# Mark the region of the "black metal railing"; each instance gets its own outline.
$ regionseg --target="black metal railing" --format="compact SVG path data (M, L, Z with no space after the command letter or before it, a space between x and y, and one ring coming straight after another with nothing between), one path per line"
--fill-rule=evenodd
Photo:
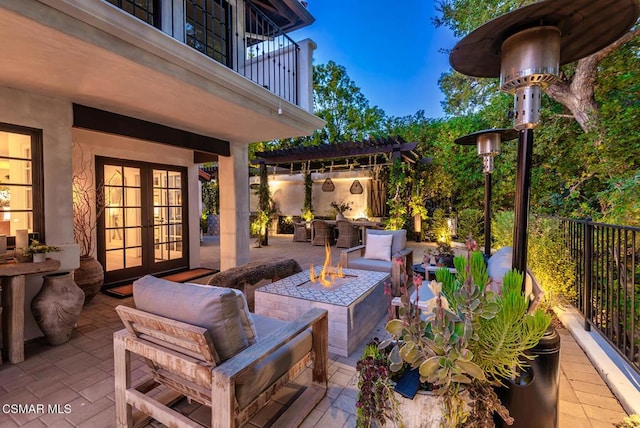
M290 37L261 10L248 0L243 1L244 6L238 7L238 0L184 0L184 2L171 2L180 7L179 16L184 18L184 42L188 45L286 100L294 104L298 104L298 60L300 48ZM183 28L175 29L174 15L179 11L172 10L172 19L162 21L174 23L170 29L161 29L160 10L161 0L104 0L175 37Z
M577 294L574 304L585 317L585 329L595 328L615 348L636 371L640 374L640 228L635 227L611 225L584 220L562 219L565 236L565 242L576 267L575 286Z

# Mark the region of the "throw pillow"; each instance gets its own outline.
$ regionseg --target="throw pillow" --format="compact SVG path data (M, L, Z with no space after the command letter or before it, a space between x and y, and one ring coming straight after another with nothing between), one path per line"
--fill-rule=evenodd
M403 229L399 230L385 230L367 229L367 239L372 235L391 235L393 238L391 251L393 256L406 247L407 238L406 235L407 231Z
M373 259L378 260L391 261L391 249L393 237L392 235L374 235L370 234L367 238L365 249L364 259Z
M141 278L133 283L133 295L135 304L138 309L161 316L205 328L209 331L218 358L216 365L248 347L248 341L244 331L239 309L238 298L232 289L177 283L148 275Z

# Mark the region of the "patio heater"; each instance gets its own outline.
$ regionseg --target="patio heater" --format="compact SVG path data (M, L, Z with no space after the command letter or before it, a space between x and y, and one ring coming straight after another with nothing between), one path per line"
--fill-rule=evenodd
M485 254L487 257L491 255L491 205L492 183L491 174L494 169L494 157L500 154L500 150L501 142L515 139L518 135L517 131L513 129L487 129L460 137L454 141L456 144L465 145L477 145L478 156L482 157L483 163L483 169L485 176L484 215Z
M479 27L457 43L450 55L451 66L460 73L476 77L500 77L501 91L514 94L514 127L519 134L514 230L513 267L523 273L527 264L527 236L529 196L534 129L540 122L539 108L543 90L558 79L561 65L575 61L597 52L622 36L635 23L640 12L640 6L636 0L548 0L535 3L518 9L494 19Z

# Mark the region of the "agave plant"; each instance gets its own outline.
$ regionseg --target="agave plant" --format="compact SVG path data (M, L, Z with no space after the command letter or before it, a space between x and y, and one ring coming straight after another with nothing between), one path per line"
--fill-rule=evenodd
M467 256L454 259L458 274L452 275L447 268L436 271L436 280L428 284L434 296L427 304L427 309L421 310L415 302L410 302L405 285L401 299L400 318L387 322L386 329L392 338L382 342L379 347L394 346L389 355L389 370L398 371L406 364L419 370L420 380L432 384L436 393L444 397L445 406L443 414L447 426L458 426L466 423L472 426L491 426L492 413L496 411L509 425L513 421L492 388L515 376L530 358L525 352L536 345L549 325L551 317L539 309L531 315L527 313L529 301L521 291L523 276L512 270L505 275L502 289L494 290L489 286L488 275L482 253L475 251L475 243L469 240ZM422 281L416 280L413 285L420 287Z

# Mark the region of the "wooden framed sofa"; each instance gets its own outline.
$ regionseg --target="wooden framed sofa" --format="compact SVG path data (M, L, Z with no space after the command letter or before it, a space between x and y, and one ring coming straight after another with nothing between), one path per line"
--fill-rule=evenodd
M211 408L211 427L236 427L242 425L261 409L278 390L312 364L310 384L277 421L287 426L297 426L326 394L328 358L328 319L326 310L312 309L294 321L286 322L249 313L243 293L233 289L194 284L181 284L147 276L134 283L134 299L137 309L119 305L116 309L126 328L114 333L116 427L138 427L151 417L167 426L194 427L202 426L166 405L182 395ZM132 387L131 354L141 356L151 370L152 378Z
M386 272L391 273L392 296L399 296L404 273L411 284L413 275L413 250L406 247L407 239L405 230L388 230L366 229L366 244L353 247L342 251L340 255L340 263L343 268L348 268ZM397 263L395 259L400 259L403 263Z

